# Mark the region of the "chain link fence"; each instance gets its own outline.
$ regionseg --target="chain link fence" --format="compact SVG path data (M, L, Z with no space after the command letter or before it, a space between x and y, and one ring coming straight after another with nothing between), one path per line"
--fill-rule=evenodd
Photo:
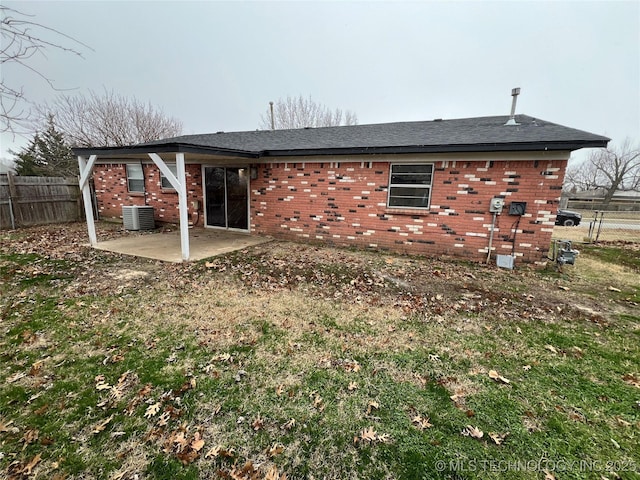
M553 239L564 239L580 243L593 243L614 241L618 241L640 243L640 211L606 211L574 210L582 214L582 218L578 226L554 226Z

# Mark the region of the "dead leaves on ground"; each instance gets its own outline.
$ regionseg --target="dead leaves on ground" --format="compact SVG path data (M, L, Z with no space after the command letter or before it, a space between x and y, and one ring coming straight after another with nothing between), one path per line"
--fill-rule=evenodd
M413 416L411 420L412 424L417 428L422 431L423 430L433 427L433 424L430 423L430 421L429 417L424 417L418 414L418 415Z
M461 432L462 436L467 436L475 439L480 440L485 436L484 432L479 428L471 425L467 425ZM489 432L488 436L491 441L497 445L502 445L509 434L509 432L503 433L493 432Z
M358 434L360 435L355 436L353 442L355 445L362 444L387 443L391 443L392 440L389 434L380 434L376 432L372 426L364 429Z
M185 465L192 463L200 456L200 452L206 443L202 438L201 434L198 430L191 436L189 432L189 427L183 424L177 429L167 433L161 440L162 450L165 454L173 455Z
M289 479L285 473L280 474L276 465L271 465L263 475L261 471L262 466L256 467L251 461L247 461L242 467L235 465L228 471L218 471L217 473L221 478L233 480L285 480Z
M42 454L38 453L27 462L13 461L8 467L7 471L9 479L18 479L27 477L33 475L33 471L38 464L40 463Z
M143 439L153 444L157 444L165 454L174 456L185 465L191 463L200 457L205 442L199 429L192 433L186 424L172 425L172 421L178 420L182 415L182 410L176 406L182 405L182 396L197 387L196 377L188 376L179 388L167 391L154 399L149 397L154 389L150 383L138 388L138 376L133 372L129 370L121 374L117 381L112 386L104 375L99 375L94 378L94 389L101 393L102 397L97 406L106 410L121 408L122 402L127 402L125 407L120 411L128 416L132 416L137 412L140 405L146 403L142 417L153 424ZM91 428L91 435L101 434L115 418L116 413L112 413L109 417L100 421ZM122 432L114 432L112 439L121 436Z
M500 383L509 384L510 384L510 380L500 375L497 371L493 370L490 370L488 374L489 378L490 378Z
M501 445L509 434L509 432L504 433L490 432L489 435L490 439L497 445Z
M106 426L112 421L114 417L113 413L111 416L99 423L93 428L91 433L94 434L98 434L105 430Z
M378 410L380 407L379 403L373 400L368 402L366 410L366 415L369 416L374 410Z
M146 418L150 418L154 416L159 412L161 407L161 402L157 402L153 404L148 406L144 414L145 419Z
M622 378L624 382L635 387L640 388L640 375L636 374L633 374L629 373L630 374L625 374Z
M484 432L478 428L467 424L466 428L461 431L462 436L468 436L472 438L478 439L482 439L484 435Z

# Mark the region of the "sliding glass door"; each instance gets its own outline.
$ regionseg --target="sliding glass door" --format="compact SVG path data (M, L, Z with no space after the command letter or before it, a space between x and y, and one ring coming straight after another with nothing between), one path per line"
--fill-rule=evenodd
M204 167L205 194L206 206L206 226L217 227L232 229L248 230L248 212L249 208L248 183L249 168L227 167Z

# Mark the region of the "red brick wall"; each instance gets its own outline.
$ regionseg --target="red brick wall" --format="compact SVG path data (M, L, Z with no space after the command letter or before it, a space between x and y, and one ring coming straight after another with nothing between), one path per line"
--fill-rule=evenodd
M349 162L345 163L282 163L260 166L258 179L251 182L251 209L252 231L257 234L293 239L431 255L449 255L477 260L486 259L492 215L488 211L490 198L503 195L507 207L497 220L493 244L493 253L510 254L514 245L513 234L517 217L508 215L508 206L511 201L527 202L526 213L520 220L515 238L515 254L527 263L543 261L549 247L566 161L452 161L435 163L430 210L399 210L386 208L390 163Z
M435 161L430 210L386 208L390 164L386 162L296 163L278 163L258 165L258 178L250 182L251 233L280 238L430 255L448 255L476 260L486 259L492 215L488 211L490 199L497 195L505 198L506 208L497 220L492 251L496 253L510 254L514 245L518 261L535 262L543 261L548 250L567 160L540 161ZM157 221L179 223L177 192L161 190L159 170L152 164L144 164L145 194L132 194L128 192L124 165L99 165L95 167L94 179L100 212L105 217L121 217L121 205L151 205L155 207ZM189 219L202 227L204 221L201 165L187 165ZM508 215L508 207L511 201L527 202L526 214L521 218L513 241L517 217ZM199 214L193 209L192 200L200 201Z
M100 215L105 218L122 218L122 205L148 205L154 207L155 218L158 222L179 223L178 195L175 190L161 188L160 170L153 164L143 164L143 170L145 181L145 193L128 192L126 169L125 165L119 164L102 164L94 166L94 182ZM189 222L202 226L204 221L202 198L202 184L201 165L186 165L186 172ZM193 207L192 202L196 200L200 201L198 211Z

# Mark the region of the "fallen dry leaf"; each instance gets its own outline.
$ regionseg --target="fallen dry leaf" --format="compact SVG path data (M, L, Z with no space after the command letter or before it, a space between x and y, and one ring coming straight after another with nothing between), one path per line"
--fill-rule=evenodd
M172 442L180 453L182 451L189 445L189 442L185 436L183 431L179 431L172 436Z
M25 443L23 450L29 444L33 443L38 440L39 436L39 431L36 429L28 429L24 434L21 440Z
M29 372L29 376L37 376L41 374L42 372L42 368L44 364L44 360L41 359L33 363Z
M273 457L280 454L284 452L285 446L279 443L274 443L268 450L268 455L272 457Z
M531 368L531 365L525 365L524 364L523 369L525 372L531 370L532 366Z
M377 435L373 427L369 427L369 428L362 430L360 434L360 440L362 441L373 442L377 439Z
M177 452L176 456L181 462L183 465L187 465L195 461L199 456L198 452L197 452L193 450L189 450L185 451Z
M103 381L102 381L98 383L97 383L95 387L98 391L109 389L110 389L113 387L107 383Z
M170 413L165 411L165 412L162 413L158 419L157 425L160 426L165 426L167 425L169 420L170 420Z
M10 432L13 433L18 433L19 429L16 427L11 427L12 423L13 425L13 420L6 422L4 420L0 420L0 433Z
M551 345L545 345L545 347L544 348L553 353L557 354L558 352L556 348Z
M220 453L223 448L221 445L217 445L213 447L205 454L205 459L214 458L220 456Z
M616 292L621 292L621 290L612 286L609 286L608 289L609 291Z
M95 426L92 431L92 434L97 434L105 430L105 429L109 422L113 419L114 415L112 415L106 419Z
M429 428L433 426L430 422L430 419L427 417L422 417L421 415L417 415L412 418L412 424L418 428L418 429L423 430Z
M498 372L494 370L490 370L488 374L489 377L494 380L500 382L507 384L511 383L508 379L500 375L499 374Z
M469 425L467 425L465 429L460 433L465 436L469 436L473 438L479 439L483 438L484 434L481 430L476 427Z
M290 430L295 427L296 423L296 419L292 418L290 420L285 423L282 427L282 428L286 430Z
M556 479L555 475L551 472L545 469L543 471L545 475L544 480L556 480Z
M196 432L192 441L190 445L191 449L197 452L199 452L203 447L205 443L205 442L201 437L200 433Z
M628 427L632 425L631 423L625 420L618 416L616 418L617 423L621 426L624 427Z
M370 415L371 414L373 410L375 410L379 409L379 403L375 401L369 401L367 407L366 411L366 415Z
M273 465L272 465L265 475L264 480L287 480L288 476L284 473L281 475L279 474L277 466Z
M348 388L349 391L353 391L357 389L358 387L357 383L352 381L352 382L349 383Z
M148 407L147 408L144 415L145 418L150 418L154 416L159 412L161 405L158 401L157 403L153 404Z
M503 434L494 432L489 432L489 436L493 442L497 445L501 445L509 434L509 432Z
M256 432L264 427L264 419L259 416L261 415L258 415L253 421L251 425Z
M626 374L623 376L623 380L630 385L640 388L640 376L633 374Z
M28 476L32 474L32 470L37 466L41 459L41 454L39 453L33 457L21 471L20 473L23 475L27 475Z

